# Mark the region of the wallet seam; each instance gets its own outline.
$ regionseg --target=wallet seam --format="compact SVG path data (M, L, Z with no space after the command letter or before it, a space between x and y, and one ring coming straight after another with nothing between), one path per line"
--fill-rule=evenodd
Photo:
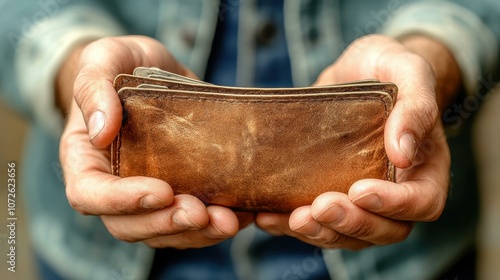
M360 100L373 100L382 102L384 105L387 119L388 109L389 111L387 104L393 102L385 99L393 99L386 95L384 97L380 94L365 96L359 96L363 93L368 93L372 94L372 92L363 92L350 95L343 93L337 93L330 95L324 96L302 95L247 95L249 96L241 95L235 96L225 95L205 97L201 96L169 95L153 93L136 92L127 94L122 92L120 95L120 99L124 102L129 98L137 97L159 99L188 100L227 103L302 103L325 102L340 100L338 101L346 101L351 99ZM256 96L264 99L250 99L257 97ZM192 92L189 91L183 91L188 94ZM210 93L206 91L205 95L210 95ZM270 99L273 98L283 98L281 99ZM238 97L245 98L243 99L238 99ZM382 94L387 92L378 92ZM306 99L300 99L302 98L308 98Z
M113 144L112 149L114 148L114 153L113 166L112 171L113 175L120 176L120 153L121 143L122 133L122 129L120 128L119 132L116 138L112 143Z
M247 95L271 95L268 93L274 91L283 92L284 90L292 92L301 91L306 91L306 94L310 94L310 91L316 91L319 93L324 93L345 94L351 92L383 92L388 94L394 100L397 96L397 91L394 87L395 85L391 83L374 82L374 83L369 82L358 84L354 83L350 83L316 87L292 88L247 88L224 86L214 86L210 84L194 84L181 81L164 80L126 75L123 74L116 77L114 83L115 88L119 91L126 88L135 89L142 84L146 84L157 85L163 87L165 91L170 92L175 91L192 92L209 93L226 94L233 91L240 92ZM360 87L365 88L372 88L371 90L365 91L358 90ZM220 91L212 91L209 89L215 89ZM137 82L137 80L143 80L143 82ZM168 87L172 85L172 89Z

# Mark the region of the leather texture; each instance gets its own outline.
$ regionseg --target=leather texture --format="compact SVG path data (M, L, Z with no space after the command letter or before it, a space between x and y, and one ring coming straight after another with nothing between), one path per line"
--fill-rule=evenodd
M394 84L369 81L322 87L292 88L242 88L217 86L179 76L153 68L138 68L132 76L123 74L116 77L115 86L123 106L123 121L121 129L111 148L112 174L119 176L147 176L161 179L170 184L176 194L192 194L208 205L213 204L245 211L290 212L300 206L309 205L319 194L331 191L346 192L355 181L365 178L373 178L394 181L394 165L389 161L384 148L384 125L396 100L397 88Z

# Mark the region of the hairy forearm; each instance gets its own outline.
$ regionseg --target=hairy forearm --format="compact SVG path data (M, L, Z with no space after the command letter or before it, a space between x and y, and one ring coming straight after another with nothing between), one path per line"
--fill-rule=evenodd
M453 55L447 47L439 41L424 35L415 34L413 35L406 36L400 39L401 43L413 52L424 58L431 66L436 76L437 81L436 90L436 97L439 108L441 112L447 108L454 99L456 95L459 91L462 85L462 76L460 68Z

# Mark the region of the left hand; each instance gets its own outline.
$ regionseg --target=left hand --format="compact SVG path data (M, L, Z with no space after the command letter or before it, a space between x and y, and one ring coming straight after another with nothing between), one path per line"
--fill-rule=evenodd
M155 178L140 176L134 176L123 178L111 174L110 150L109 145L116 136L122 121L122 107L112 81L119 73L131 73L136 66L157 67L192 78L197 78L191 71L178 62L162 44L154 39L143 36L120 36L100 39L89 43L85 42L71 53L63 64L56 81L58 88L58 101L61 111L69 113L65 129L60 142L60 158L64 174L67 198L70 205L81 214L100 216L105 227L114 238L129 242L142 242L154 248L200 248L214 245L233 236L241 229L253 221L253 213L236 212L224 207L212 205L207 207L196 197L189 195L175 195L169 183Z
M443 128L438 118L437 85L441 82L435 77L447 77L436 73L436 69L447 69L436 65L447 61L429 61L428 57L417 54L398 41L379 35L372 35L356 40L334 64L323 71L317 80L316 85L333 84L365 79L377 79L383 81L390 81L398 85L399 91L396 104L387 121L385 128L385 146L389 159L396 167L396 183L374 179L364 179L353 184L348 193L330 192L319 195L311 205L300 207L290 214L259 213L256 218L256 224L270 233L276 235L288 235L322 248L340 248L359 249L375 244L390 244L404 240L411 231L413 222L437 220L444 209L448 191L450 163L450 156ZM447 57L437 55L432 57L438 59ZM436 42L435 46L439 48L444 46ZM430 39L424 38L427 47Z

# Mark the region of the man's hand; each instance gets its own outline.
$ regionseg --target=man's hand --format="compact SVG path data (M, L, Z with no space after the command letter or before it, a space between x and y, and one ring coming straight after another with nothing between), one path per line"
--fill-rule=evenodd
M290 214L259 213L256 218L257 225L275 235L286 234L323 248L342 248L359 249L375 244L389 244L404 240L410 232L414 221L435 221L444 209L448 191L450 160L450 155L441 123L437 119L439 106L444 107L443 102L449 100L459 87L460 80L458 67L448 50L438 42L423 36L409 37L400 42L380 35L365 36L354 42L334 64L322 72L315 85L333 84L365 79L374 79L393 82L398 85L399 90L397 102L387 121L385 129L385 147L390 161L396 165L396 183L373 179L360 180L351 186L348 194L332 192L320 195L310 206L300 207ZM406 39L409 43L408 47L404 44ZM444 79L453 85L443 83Z
M73 52L60 70L56 84L57 90L57 102L63 113L68 113L67 122L60 144L60 156L66 184L66 193L70 204L81 213L101 216L106 227L115 238L131 242L142 241L153 247L171 247L180 248L209 246L235 235L239 230L253 220L253 213L235 213L227 208L216 206L207 207L197 198L187 195L174 196L173 191L167 183L158 179L143 177L120 178L110 174L110 160L109 145L118 133L122 119L122 108L113 85L114 76L121 73L131 73L136 66L157 67L179 74L195 78L195 75L178 63L160 43L147 37L132 36L102 39L82 46Z

